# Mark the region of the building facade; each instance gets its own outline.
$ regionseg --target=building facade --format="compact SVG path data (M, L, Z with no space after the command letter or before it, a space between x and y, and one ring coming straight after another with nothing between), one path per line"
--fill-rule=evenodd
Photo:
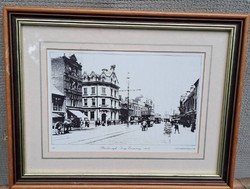
M154 105L152 100L141 96L139 97L134 98L136 99L130 99L129 102L129 106L128 103L127 96L124 101L121 98L121 103L120 116L121 122L124 123L128 121L128 119L131 123L135 122L133 123L141 122L143 118L144 119L154 119Z
M106 123L109 119L113 123L117 123L119 120L119 113L120 109L119 100L119 83L117 77L115 73L115 65L112 65L109 70L107 69L102 69L102 73L98 74L93 71L89 74L86 72L83 73L82 99L83 105L84 113L88 118L91 122L93 122L99 119L102 123Z
M64 119L66 111L65 99L65 95L58 90L53 84L51 87L51 93L52 101L51 99L52 115L52 128L57 121L63 122L64 120Z
M71 119L72 117L77 118L81 118L83 110L82 105L82 65L76 61L78 60L74 54L69 57L63 56L56 58L52 58L51 61L51 82L52 90L57 91L57 93L60 93L64 98L62 109L60 107L61 107L60 103L61 101L57 94L53 94L53 91L52 92L53 111L56 106L58 108L56 109L61 109L60 111L65 111L65 118ZM79 123L76 125L74 126L79 126ZM58 101L56 99L57 97Z
M132 99L131 102L130 101L132 111L131 118L132 119L136 121L140 120L142 115L142 108L145 106L140 102L142 101L137 101L134 99Z
M147 119L152 119L153 121L155 113L154 112L154 104L152 100L148 98L142 98L141 100L144 104L144 106L141 111L142 117L142 118Z
M131 120L131 117L133 113L133 110L131 104L131 99L128 103L128 99L126 97L125 99L121 98L120 98L120 106L119 119L121 123L126 123Z
M191 125L196 123L197 109L198 96L199 86L199 79L190 87L190 91L186 91L188 92L186 94L181 96L180 100L180 104L179 109L180 113L179 118L180 116L180 122L184 125L182 126L190 127Z

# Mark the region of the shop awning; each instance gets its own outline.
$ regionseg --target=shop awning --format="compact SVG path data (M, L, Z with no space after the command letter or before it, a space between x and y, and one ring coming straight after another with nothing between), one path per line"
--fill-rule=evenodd
M83 113L77 110L69 110L70 112L79 118L82 118L86 117Z
M52 113L52 118L62 117L64 117L56 113Z

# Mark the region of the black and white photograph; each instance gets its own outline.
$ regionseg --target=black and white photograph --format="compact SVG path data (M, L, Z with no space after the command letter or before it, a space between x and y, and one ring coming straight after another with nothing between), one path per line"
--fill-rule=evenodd
M204 53L156 52L103 51L71 50L48 50L48 54L49 118L49 151L54 152L153 152L171 153L188 152L197 153L199 142L200 120L200 111L202 87L202 78L204 59Z

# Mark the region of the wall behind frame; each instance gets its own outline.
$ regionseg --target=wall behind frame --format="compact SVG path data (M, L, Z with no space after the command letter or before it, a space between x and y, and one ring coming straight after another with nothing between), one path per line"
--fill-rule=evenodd
M156 1L148 0L104 0L106 1L98 0L73 0L70 2L66 0L49 0L51 1L43 0L38 1L32 0L2 0L0 3L0 26L2 26L2 8L5 6L36 6L47 7L82 8L96 9L125 10L161 11L172 12L199 12L222 13L235 13L250 14L250 0L167 0L160 0ZM238 147L235 178L250 177L250 99L250 64L249 60L250 54L250 44L248 41L247 62L244 83L241 116ZM6 132L7 128L6 123L6 104L5 89L4 58L3 35L2 27L0 27L0 185L8 185L8 170L7 147L7 143Z

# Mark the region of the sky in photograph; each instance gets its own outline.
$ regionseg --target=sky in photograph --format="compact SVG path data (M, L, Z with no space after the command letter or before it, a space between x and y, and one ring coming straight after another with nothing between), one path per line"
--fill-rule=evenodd
M128 85L127 77L129 73L130 81L130 89L141 89L141 91L130 91L130 98L134 98L141 95L146 98L152 99L154 104L155 113L159 113L163 115L167 113L170 114L178 110L181 95L185 94L195 82L195 81L201 77L203 61L204 57L203 54L191 53L169 53L129 52L120 52L88 51L75 51L51 50L48 57L53 58L63 56L64 54L68 57L74 54L77 58L78 62L82 64L82 70L87 72L89 74L93 71L98 74L101 74L103 68L110 69L110 65L116 65L115 71L118 78L120 90L126 90ZM127 92L121 92L119 93L123 98L127 97Z

